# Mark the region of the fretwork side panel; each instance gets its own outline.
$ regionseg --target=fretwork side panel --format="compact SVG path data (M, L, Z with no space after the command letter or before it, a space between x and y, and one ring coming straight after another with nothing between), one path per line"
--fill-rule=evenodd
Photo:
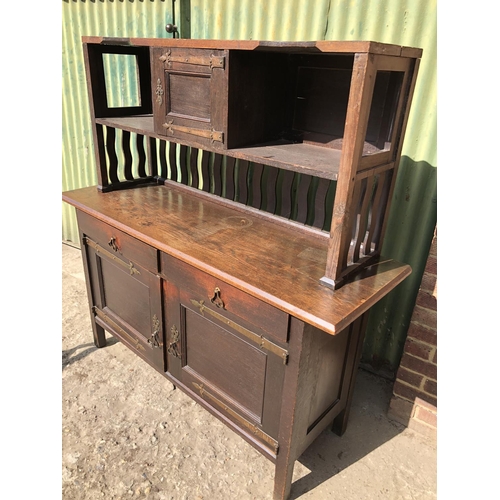
M152 156L147 152L151 145L151 140L144 135L98 124L96 124L96 133L98 140L100 153L99 157L101 170L102 183L102 191L107 191L124 188L128 185L133 186L137 184L152 181L156 173L156 164L150 161Z
M351 217L351 226L352 238L348 250L345 254L343 262L343 268L354 265L364 258L378 254L380 250L380 237L381 229L386 213L387 200L392 179L393 173L393 169L389 169L377 175L372 175L357 181L355 185L354 194L353 213Z

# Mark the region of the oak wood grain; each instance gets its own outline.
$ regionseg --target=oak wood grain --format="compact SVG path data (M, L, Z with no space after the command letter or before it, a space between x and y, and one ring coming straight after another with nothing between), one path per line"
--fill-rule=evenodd
M99 193L95 186L63 193L63 200L81 210L156 248L216 277L330 334L336 334L367 310L411 273L410 267L392 260L381 259L361 272L339 290L333 291L319 284L326 264L327 244L319 239L312 239L294 229L283 227L249 214L238 214L232 209L170 186L142 186L132 190Z

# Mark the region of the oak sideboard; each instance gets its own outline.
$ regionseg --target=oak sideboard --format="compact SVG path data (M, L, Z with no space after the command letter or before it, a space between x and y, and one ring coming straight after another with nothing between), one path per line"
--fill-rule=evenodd
M289 496L294 462L328 425L341 435L346 427L369 309L410 275L411 267L380 255L422 49L370 42L291 42L83 37L83 41L98 185L63 193L63 200L76 208L95 346L106 346L106 330L275 464L274 498L284 500Z

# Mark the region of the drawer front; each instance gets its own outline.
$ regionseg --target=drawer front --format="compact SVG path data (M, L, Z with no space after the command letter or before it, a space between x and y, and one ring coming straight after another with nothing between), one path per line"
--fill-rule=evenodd
M186 141L201 147L209 145L215 148L224 149L226 141L227 115L227 51L217 50L173 48L159 48L152 51L153 83L153 91L155 96L154 109L155 132L173 140Z
M276 454L284 375L287 361L287 351L276 344L262 341L262 337L247 324L240 321L230 320L214 306L206 306L196 299L192 291L169 281L164 281L164 295L166 303L166 345L168 373L198 397L205 406L219 416L230 421L244 435Z
M128 265L133 264L137 264L150 271L156 273L158 272L158 251L152 247L129 235L117 229L82 212L78 211L77 216L80 229L84 236L87 236L97 245Z
M192 299L197 301L225 316L228 320L242 321L253 330L266 337L284 344L288 341L288 334L289 316L284 312L218 279L176 259L164 253L161 253L161 265L162 273L166 279L180 285L184 289L192 292Z

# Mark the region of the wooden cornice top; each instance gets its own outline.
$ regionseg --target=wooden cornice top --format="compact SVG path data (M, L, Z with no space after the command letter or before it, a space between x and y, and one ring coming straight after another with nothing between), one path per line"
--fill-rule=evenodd
M232 49L237 50L273 50L285 52L326 53L367 53L415 58L421 58L423 49L369 41L274 41L252 40L225 40L161 38L120 38L93 36L83 36L81 42L91 44L135 46L146 46L180 48Z

